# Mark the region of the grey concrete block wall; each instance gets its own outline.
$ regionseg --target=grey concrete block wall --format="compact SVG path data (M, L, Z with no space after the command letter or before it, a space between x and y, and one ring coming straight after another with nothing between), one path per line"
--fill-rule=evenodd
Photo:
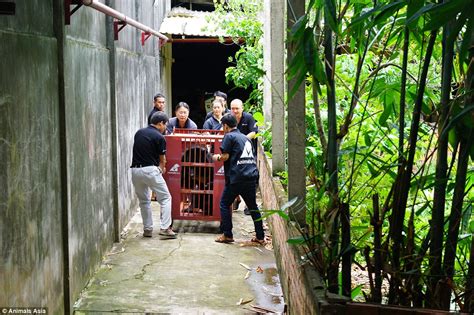
M121 31L113 49L107 44L106 21L104 14L84 6L71 16L71 25L55 24L64 4L62 0L16 1L16 16L0 16L0 109L3 113L0 117L0 249L0 305L17 306L31 305L48 307L52 314L68 313L116 236L115 232L123 228L138 206L131 183L130 166L134 132L145 125L146 117L152 106L152 96L161 89L160 64L157 38L149 38L143 47L140 42L141 32L130 26ZM155 8L153 0L139 1L111 1L111 6L146 25L153 26L163 12ZM114 209L114 200L118 200L118 209ZM116 118L111 120L111 113L115 110Z
M0 15L0 29L5 30L9 30L19 34L32 34L53 37L53 21L52 16L53 4L53 0L45 1L33 1L13 1L16 5L16 15Z
M108 51L101 46L94 46L68 39L65 52L65 73L67 160L67 164L69 179L69 215L70 221L69 230L70 282L72 296L77 296L92 275L96 266L100 263L103 254L113 241L113 235L114 227L113 223L111 146L110 95L110 89L108 61Z
M117 133L120 140L117 147L118 155L118 184L119 198L118 200L121 226L127 223L132 211L137 210L138 204L134 198L134 192L131 180L131 173L129 168L131 164L132 156L133 136L139 126L144 126L146 113L141 85L140 66L140 61L137 55L132 55L128 52L117 48L116 63L116 74L122 79L116 81L117 121L118 128Z
M68 207L69 281L71 301L78 296L99 264L103 254L113 241L113 226L111 137L109 116L110 112L109 51L106 47L105 15L89 7L82 6L71 18L70 25L65 26L64 68L66 143L66 153L68 180Z
M128 26L119 33L119 39L115 41L116 53L115 61L117 81L115 86L117 114L117 133L120 140L117 147L118 155L118 203L121 229L127 223L133 211L139 206L134 197L134 192L131 181L131 174L129 170L132 158L133 136L139 127L146 127L146 118L153 105L153 95L161 90L161 80L159 68L159 58L158 41L157 37L150 37L143 47L141 43L141 31L131 28L122 38L122 34ZM158 13L154 6L153 0L134 2L124 0L114 3L116 9L137 19L141 23L151 27L155 25L155 21L159 18Z
M63 310L63 259L61 229L61 192L60 177L58 111L58 87L57 42L53 36L51 3L39 1L32 6L28 6L23 2L17 2L17 15L0 17L0 134L0 305L9 306L42 305L60 314ZM35 13L40 14L35 20Z

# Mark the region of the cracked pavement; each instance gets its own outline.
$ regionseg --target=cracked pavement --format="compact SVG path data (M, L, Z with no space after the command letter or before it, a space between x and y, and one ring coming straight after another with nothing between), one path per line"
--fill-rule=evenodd
M194 314L244 314L253 313L249 305L256 305L282 313L284 305L273 252L271 248L248 246L244 246L254 234L253 224L251 218L243 214L243 202L238 211L233 211L234 234L235 244L220 244L213 241L219 232L219 222L189 221L175 221L173 227L179 233L177 239L161 239L158 234L159 226L159 204L152 202L155 230L152 238L143 238L141 217L138 210L122 233L122 242L115 244L74 305L75 314L143 313ZM243 301L252 301L247 304L241 304ZM251 268L249 272L242 264Z

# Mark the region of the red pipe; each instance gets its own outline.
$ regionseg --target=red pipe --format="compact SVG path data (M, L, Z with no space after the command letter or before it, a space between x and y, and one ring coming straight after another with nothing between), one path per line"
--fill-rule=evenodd
M211 37L213 38L173 38L169 39L169 42L176 43L216 43L220 42L219 38ZM236 43L231 39L233 38L225 38L223 43L229 44L232 43ZM242 44L246 41L242 38L238 39L238 44Z
M149 33L160 38L160 46L164 44L169 40L168 37L145 25L140 23L118 11L115 10L95 0L82 0L82 3L87 6L89 6L105 14L113 17L135 27L136 28L141 30L147 33Z

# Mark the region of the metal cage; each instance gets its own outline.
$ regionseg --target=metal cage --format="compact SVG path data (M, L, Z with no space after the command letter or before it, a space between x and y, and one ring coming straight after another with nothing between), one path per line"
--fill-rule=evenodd
M212 154L219 153L223 135L223 131L209 130L176 129L172 135L166 135L167 147L166 157L167 161L167 171L164 176L172 197L172 215L173 219L184 220L195 220L216 221L220 221L220 214L219 203L225 184L225 180L223 162L212 162Z

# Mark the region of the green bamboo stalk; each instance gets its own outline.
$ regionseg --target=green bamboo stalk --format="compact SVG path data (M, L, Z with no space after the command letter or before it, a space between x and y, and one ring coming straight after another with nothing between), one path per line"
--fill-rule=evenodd
M413 116L410 130L408 159L401 167L400 177L394 197L392 218L390 227L391 233L392 251L391 249L392 259L392 265L393 271L392 280L390 284L389 299L389 303L395 303L399 295L399 288L401 284L399 280L400 262L400 251L402 244L402 235L404 224L404 220L410 185L411 178L416 150L417 146L418 134L420 124L421 110L428 73L430 63L436 39L437 30L431 31L429 40L425 55L422 71L419 82L419 87L416 100L414 107Z
M439 301L438 297L432 292L436 292L436 285L440 280L441 270L444 228L444 214L446 199L447 176L448 162L448 141L447 137L440 137L438 140L435 180L431 226L431 237L429 262L430 280L429 288L427 292L427 305L436 307ZM446 25L443 30L442 72L441 89L441 99L439 111L439 116L438 129L440 136L447 124L451 89L451 80L453 68L453 56L454 42L447 40L450 30L450 26Z

